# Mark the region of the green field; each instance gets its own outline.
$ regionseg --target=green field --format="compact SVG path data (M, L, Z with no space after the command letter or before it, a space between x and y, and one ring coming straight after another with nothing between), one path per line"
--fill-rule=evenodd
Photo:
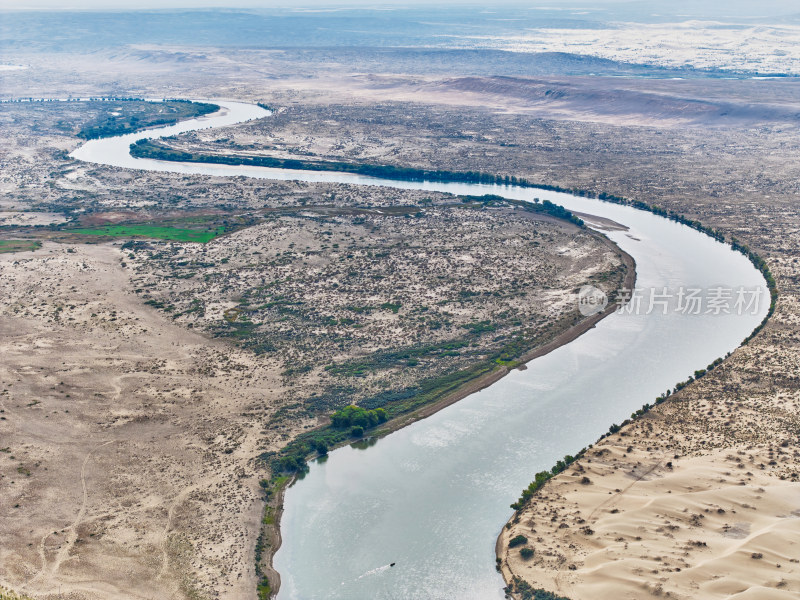
M0 253L6 253L35 250L42 246L40 242L36 240L0 240Z
M225 227L220 227L210 230L189 229L141 224L143 225L112 225L94 228L73 229L69 232L87 235L118 237L142 237L158 239L190 242L207 243L225 232Z

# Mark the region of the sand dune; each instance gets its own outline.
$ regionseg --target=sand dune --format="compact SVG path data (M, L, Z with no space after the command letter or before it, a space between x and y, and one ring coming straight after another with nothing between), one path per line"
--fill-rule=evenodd
M797 598L800 593L800 484L775 476L791 462L796 466L797 455L787 451L769 464L776 451L768 445L743 445L677 458L674 438L662 435L641 435L651 429L640 425L636 442L617 435L594 448L568 472L551 481L501 538L506 578L521 576L532 585L560 593L574 600L631 599L654 596L697 600L731 598ZM533 559L523 560L517 548L508 549L508 540L522 533L536 553ZM644 419L657 430L664 420L650 414Z

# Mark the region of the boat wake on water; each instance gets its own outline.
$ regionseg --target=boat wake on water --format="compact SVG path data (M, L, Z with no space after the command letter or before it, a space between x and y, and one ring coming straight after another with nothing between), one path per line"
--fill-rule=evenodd
M392 563L387 565L386 565L372 569L357 577L354 581L358 581L367 577L379 574L386 571L395 566L396 563ZM342 585L346 584L343 581Z

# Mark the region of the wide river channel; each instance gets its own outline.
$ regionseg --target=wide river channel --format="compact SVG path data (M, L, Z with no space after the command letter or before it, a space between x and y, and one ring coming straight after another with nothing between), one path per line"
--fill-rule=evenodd
M128 145L140 138L169 136L201 128L220 127L269 116L269 112L251 104L214 100L223 110L206 117L144 132L86 142L71 155L80 160L125 168L189 174L357 184L479 195L491 193L518 200L549 199L571 210L604 217L628 227L604 232L621 248L635 258L637 266L637 288L644 290L640 309L630 314L614 313L585 334L484 389L365 448L344 447L311 464L309 473L287 490L282 524L283 544L274 561L282 577L279 599L316 600L502 600L504 583L495 569L495 539L512 512L509 506L538 471L551 467L559 457L577 452L647 402L736 347L758 325L768 310L769 296L763 277L742 254L690 228L637 209L564 194L510 186L391 181L350 174L169 162L131 158ZM699 289L704 302L700 314L679 310L675 303L681 290ZM650 289L661 292L673 295L666 312L659 302L650 310ZM737 297L749 304L760 289L758 308L736 306Z

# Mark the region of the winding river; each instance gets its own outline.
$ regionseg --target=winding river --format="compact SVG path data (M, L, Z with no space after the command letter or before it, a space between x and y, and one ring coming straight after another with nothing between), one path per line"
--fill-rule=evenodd
M516 370L495 384L366 448L346 447L332 452L327 459L311 463L308 475L287 490L282 524L283 542L274 564L283 577L279 599L404 600L501 600L504 583L494 567L494 540L512 512L509 506L537 472L596 440L613 423L623 421L636 409L736 347L766 315L770 298L763 277L744 256L688 227L636 209L558 193L509 186L393 181L342 173L324 173L253 167L164 162L130 157L129 144L143 137L162 137L207 127L221 127L268 116L270 112L249 104L214 100L223 110L206 117L140 133L89 141L71 154L79 160L127 168L190 174L373 185L477 195L491 193L514 199L547 198L571 210L601 216L628 227L604 232L637 262L637 288L673 294L696 287L706 304L698 315L678 311L673 296L666 310L657 302L651 311L647 292L636 314L614 313L574 341L528 363L526 371ZM759 290L761 300L740 315L734 302L741 288L748 303ZM715 314L712 300L731 293L730 314Z

